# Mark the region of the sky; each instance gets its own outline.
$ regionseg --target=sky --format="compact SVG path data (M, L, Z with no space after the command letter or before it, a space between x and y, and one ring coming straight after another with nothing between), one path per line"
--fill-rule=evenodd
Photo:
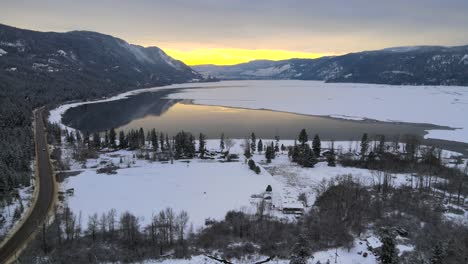
M175 58L181 60L190 65L207 64L227 65L258 59L314 58L326 55L336 55L366 50L372 50L390 47L416 45L468 45L468 35L466 31L468 23L468 0L462 0L274 0L96 0L0 0L0 23L18 27L42 31L54 31L89 30L109 34L123 39L131 43L146 46L158 46Z

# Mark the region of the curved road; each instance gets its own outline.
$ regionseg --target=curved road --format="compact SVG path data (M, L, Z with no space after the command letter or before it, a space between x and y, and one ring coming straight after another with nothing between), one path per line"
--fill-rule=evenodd
M20 253L21 250L26 244L33 234L43 222L53 204L55 188L55 182L50 162L44 123L43 120L43 109L39 109L34 113L35 125L36 168L36 174L39 180L38 184L39 190L36 203L34 207L21 226L14 234L0 249L0 263L6 263L13 262Z

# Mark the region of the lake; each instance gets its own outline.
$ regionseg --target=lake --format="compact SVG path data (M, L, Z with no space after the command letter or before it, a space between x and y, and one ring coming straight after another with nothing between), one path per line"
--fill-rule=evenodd
M249 136L251 132L255 132L259 138L272 138L278 136L283 139L295 139L302 128L306 128L309 134L319 134L324 140L359 140L363 133L371 135L385 135L389 138L399 135L413 134L421 137L425 134L427 129L447 129L449 128L428 124L420 124L400 122L384 122L372 120L355 121L323 116L317 116L267 110L257 110L240 108L193 104L192 100L168 99L167 95L179 91L179 89L142 93L119 100L81 105L70 109L64 113L62 120L64 124L82 131L101 132L113 128L126 131L142 127L146 130L154 128L159 131L173 135L182 130L190 132L194 134L203 133L209 138L218 138L222 132L228 137L235 138L244 138Z

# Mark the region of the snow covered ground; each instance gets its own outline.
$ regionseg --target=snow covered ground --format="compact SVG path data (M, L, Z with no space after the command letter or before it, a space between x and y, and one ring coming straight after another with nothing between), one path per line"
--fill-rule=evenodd
M101 214L115 208L119 214L127 210L142 218L142 224L149 224L153 215L169 206L176 211L184 210L189 213L190 220L196 228L203 226L206 218L222 219L229 210L243 210L249 212L255 212L258 201L250 196L262 194L268 185L273 187L272 202L277 210L270 210L271 215L288 219L292 216L282 215L281 209L286 206L298 203L298 194L305 193L308 199L308 204L313 205L316 196L315 188L321 181L332 179L340 175L352 175L368 186L373 184L379 176L371 171L365 169L337 167L328 167L325 162L320 162L313 168L303 168L289 161L286 153L281 154L268 165L263 154L255 154L253 158L262 169L259 176L249 169L243 157L243 140L232 140L236 143L231 149L231 153L238 153L241 161L221 163L217 160L205 160L195 159L188 162L182 160L176 161L172 164L135 159L132 151L119 151L101 154L98 159L88 159L84 169L80 163L72 162L71 170L82 170L79 175L66 178L61 189L74 188L74 195L67 198L68 205L76 213L82 213L84 225L93 213ZM395 186L409 184L411 176L407 174L395 174L392 181ZM97 169L113 164L119 167L115 174L97 173ZM207 140L207 148L214 151L219 149L219 140ZM335 147L348 146L350 142L336 142ZM293 141L280 141L280 144L291 145ZM65 156L69 155L69 151L64 151ZM323 142L323 146L327 147L327 142Z
M17 224L24 216L27 212L32 202L33 189L32 185L28 187L23 187L18 189L18 193L19 197L16 198L9 202L3 200L4 204L0 205L0 216L1 214L0 223L0 243L4 236L9 235L9 232L14 229ZM15 219L14 215L16 209L22 207L23 207L23 211L18 219Z

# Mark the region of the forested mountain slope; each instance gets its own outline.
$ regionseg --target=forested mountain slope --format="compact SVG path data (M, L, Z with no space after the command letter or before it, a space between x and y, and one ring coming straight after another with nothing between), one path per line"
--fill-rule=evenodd
M193 67L199 72L205 75L210 75L222 79L288 79L311 80L322 80L330 82L370 83L404 85L468 85L468 46L451 47L431 46L416 46L410 47L389 48L375 51L367 51L332 57L324 57L317 59L293 59L278 61L257 61L229 66L202 65Z
M8 194L21 183L26 184L29 178L31 156L33 152L31 129L32 109L43 105L77 99L84 99L100 97L130 89L200 80L201 76L183 63L173 59L156 47L143 47L130 44L120 39L111 36L93 32L75 31L65 33L41 32L20 29L0 24L0 191L0 197Z

